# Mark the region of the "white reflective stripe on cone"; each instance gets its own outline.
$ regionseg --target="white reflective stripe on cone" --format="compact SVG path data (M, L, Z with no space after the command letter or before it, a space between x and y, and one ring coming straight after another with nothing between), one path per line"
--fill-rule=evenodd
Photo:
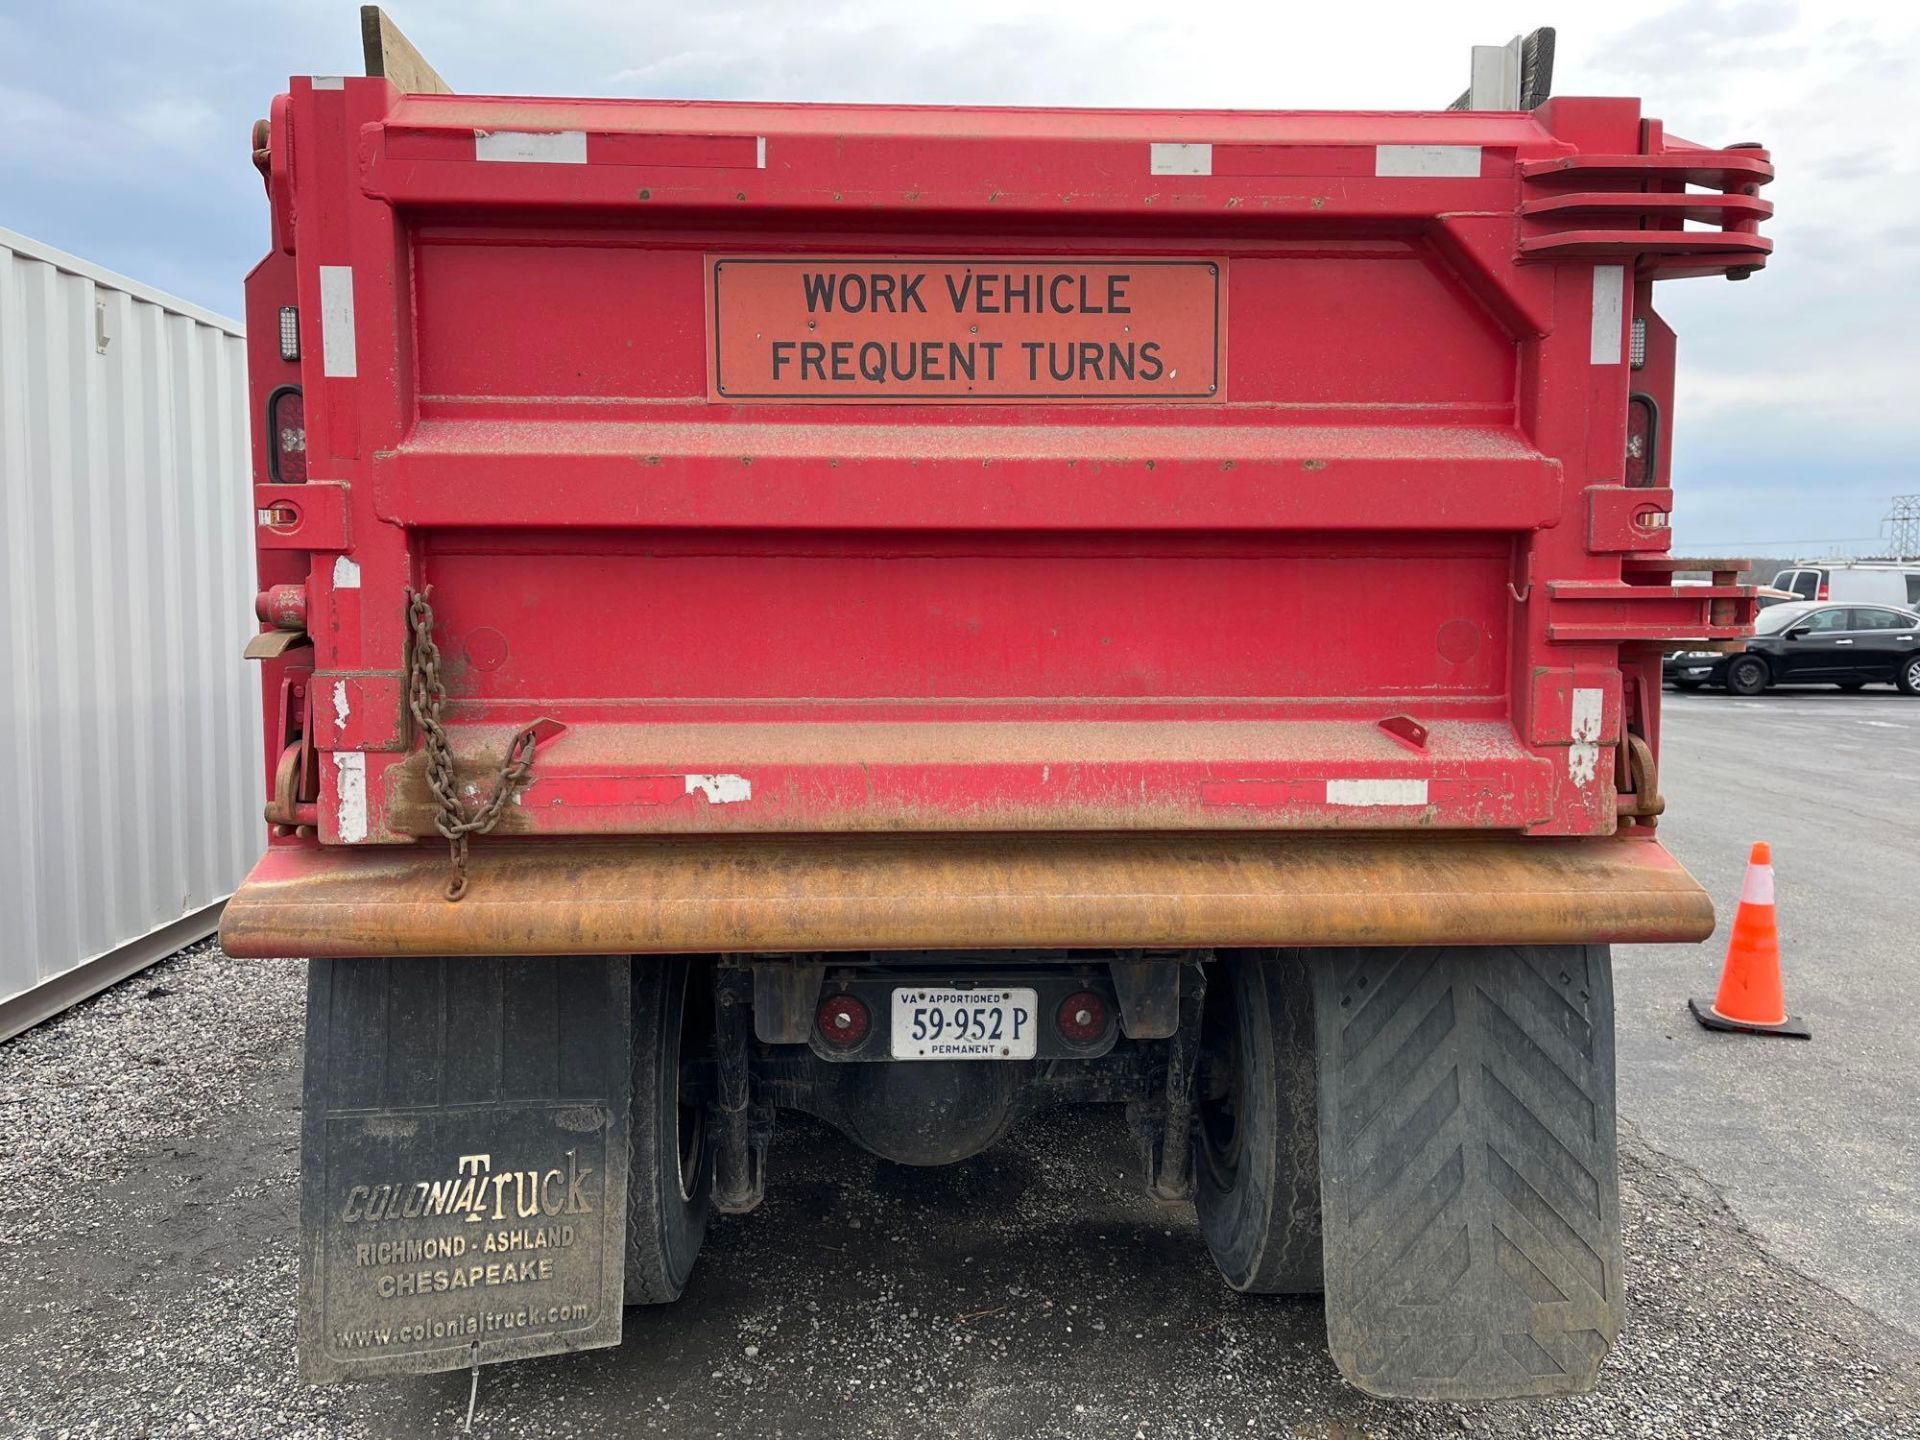
M1769 865L1749 865L1740 898L1741 904L1759 904L1771 906L1775 903L1775 884L1773 867Z

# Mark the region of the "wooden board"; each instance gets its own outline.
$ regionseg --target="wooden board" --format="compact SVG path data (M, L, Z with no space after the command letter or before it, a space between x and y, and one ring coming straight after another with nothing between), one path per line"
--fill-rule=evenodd
M385 77L405 93L452 93L451 88L417 50L379 6L361 6L361 23L366 75L370 77Z

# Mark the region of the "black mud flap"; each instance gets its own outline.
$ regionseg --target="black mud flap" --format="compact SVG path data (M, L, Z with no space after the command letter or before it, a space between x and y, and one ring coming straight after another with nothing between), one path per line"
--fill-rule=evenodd
M302 1374L311 1383L401 1372L430 1372L619 1343L628 1154L630 962L600 957L559 959L349 959L312 961L309 986L304 1115L300 1325Z
M1619 1331L1623 1311L1610 958L1605 946L1322 950L1314 953L1327 1320L1331 1352L1344 1375L1364 1391L1390 1397L1461 1401L1558 1395L1589 1391Z

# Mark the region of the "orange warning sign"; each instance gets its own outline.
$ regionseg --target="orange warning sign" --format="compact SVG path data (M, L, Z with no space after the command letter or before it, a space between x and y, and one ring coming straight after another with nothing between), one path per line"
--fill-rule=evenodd
M709 398L718 401L966 402L1211 401L1222 396L1222 261L1126 259L859 257L751 258L709 257Z

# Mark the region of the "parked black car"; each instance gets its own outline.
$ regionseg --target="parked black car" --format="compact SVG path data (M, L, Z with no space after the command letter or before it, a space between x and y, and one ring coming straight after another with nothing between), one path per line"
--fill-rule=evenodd
M1705 685L1723 686L1736 695L1757 695L1773 684L1831 683L1849 691L1874 683L1892 683L1907 695L1920 694L1920 614L1894 607L1797 602L1776 604L1759 612L1755 635L1737 652L1684 652L1666 656L1662 667L1665 680L1681 690L1696 690Z

